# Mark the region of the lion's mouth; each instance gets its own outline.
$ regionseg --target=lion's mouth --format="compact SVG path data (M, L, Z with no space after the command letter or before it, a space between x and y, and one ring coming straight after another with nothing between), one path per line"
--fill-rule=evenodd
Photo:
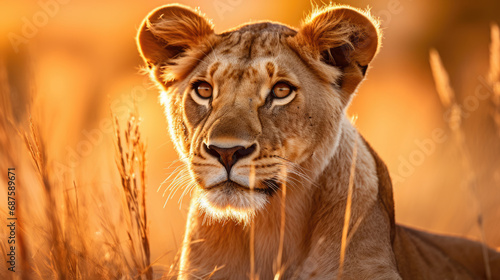
M242 190L248 192L253 192L253 191L264 194L270 196L274 195L280 188L280 183L273 179L269 179L261 182L253 189L242 185L235 182L231 180L224 181L204 189L208 191L213 190L219 188L223 190L226 194L230 195L237 190Z
M229 218L233 219L238 222L248 222L253 215L258 211L265 208L273 195L277 193L280 188L280 184L275 180L261 180L256 184L255 188L250 188L244 185L238 183L231 180L227 180L209 187L205 187L199 198L200 207L212 217L219 220L223 220Z

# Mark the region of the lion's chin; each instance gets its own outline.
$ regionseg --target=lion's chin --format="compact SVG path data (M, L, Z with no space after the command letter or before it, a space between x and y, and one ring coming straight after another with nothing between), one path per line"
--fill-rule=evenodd
M200 210L206 213L210 217L218 221L224 221L230 219L240 223L248 223L259 209L263 209L268 202L268 196L265 192L251 191L249 189L237 184L233 182L224 182L208 189L203 190L199 199Z

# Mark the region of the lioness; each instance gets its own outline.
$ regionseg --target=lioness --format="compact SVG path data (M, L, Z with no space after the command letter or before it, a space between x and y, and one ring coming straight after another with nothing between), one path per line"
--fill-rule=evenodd
M215 33L210 22L198 12L179 5L167 5L153 11L144 19L137 36L138 46L152 77L159 85L171 136L179 155L186 163L195 186L195 192L191 203L178 274L179 279L247 279L252 275L265 279L333 279L339 275L342 235L350 177L352 173L352 205L350 209L349 240L342 265L342 279L475 279L487 277L483 253L488 255L492 278L500 279L500 254L474 242L456 238L433 235L396 225L391 182L386 166L348 120L345 111L380 46L380 34L377 21L366 12L345 6L329 6L316 11L297 29L273 22L253 22L219 34ZM284 246L280 250L281 233ZM250 245L253 230L254 244ZM284 231L280 230L284 218Z

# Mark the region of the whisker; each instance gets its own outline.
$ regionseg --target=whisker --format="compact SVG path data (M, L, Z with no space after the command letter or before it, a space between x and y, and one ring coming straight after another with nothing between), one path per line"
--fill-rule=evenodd
M301 170L301 167L297 164L293 163L288 165L291 167L288 171L289 173L294 174L304 179L309 183L314 186L319 187L305 172Z
M175 195L176 191L183 185L190 180L191 180L190 176L186 175L184 175L181 177L170 186L169 187L168 189L171 190L171 191L167 199L169 199Z
M166 191L169 190L170 190L170 192L165 202L164 207L165 207L168 202L177 192L180 188L192 179L190 175L188 173L184 173L182 176L174 180L170 186L168 187Z
M293 162L283 157L277 156L277 158L281 158L284 162L282 162L283 166L287 167L287 171L289 174L293 174L305 180L312 185L319 187L307 174L305 168L302 167L296 163Z
M181 172L180 169L186 167L185 165L181 165L177 167L170 173L170 174L160 185L157 190L157 192L159 192L162 186L175 174L177 173L175 172ZM178 173L177 174L178 176Z
M180 158L177 159L169 162L165 162L167 163L171 163L168 165L169 166L163 169L168 169L172 167L172 165L180 161L183 161L189 158L190 158L189 154L188 156Z
M183 197L196 185L192 183L192 184L189 185L185 188L184 189L183 194L182 192L181 196L178 201L179 207L180 210L182 206Z
M180 179L180 178L184 178L185 175L186 177L186 170L184 169L182 169L177 172L176 175L169 185L165 190L163 193L162 197L164 197L167 190L171 189L172 187L172 185L174 185L176 181ZM170 177L170 175L169 178L167 178L167 181ZM175 174L174 172L171 176L174 174ZM166 179L164 182L165 183Z

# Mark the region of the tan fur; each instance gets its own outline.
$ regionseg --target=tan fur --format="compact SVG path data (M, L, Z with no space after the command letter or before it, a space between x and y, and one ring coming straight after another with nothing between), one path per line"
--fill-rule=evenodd
M141 54L148 65L153 79L158 82L172 138L181 157L187 165L193 184L188 186L194 189L178 273L178 279L200 279L210 275L211 279L248 279L250 272L250 236L253 222L256 275L261 279L272 279L279 271L281 279L334 279L339 272L341 240L353 152L357 148L350 222L350 233L342 275L343 279L470 279L485 277L480 244L466 240L432 235L395 225L391 180L384 163L351 125L344 113L380 45L379 24L366 12L343 6L329 6L314 12L298 30L277 23L259 22L244 25L220 34L215 34L211 24L199 13L178 5L168 5L155 10L146 17L139 31L137 40ZM228 173L210 147L227 148L241 147L250 153L236 163ZM273 85L284 80L295 88L292 94L282 99L272 98ZM213 89L213 96L206 100L196 94L194 88L199 81L209 83ZM489 251L494 279L500 278L498 252ZM281 267L276 267L280 241L280 225L284 217L285 223ZM281 201L286 187L285 217L281 216Z

